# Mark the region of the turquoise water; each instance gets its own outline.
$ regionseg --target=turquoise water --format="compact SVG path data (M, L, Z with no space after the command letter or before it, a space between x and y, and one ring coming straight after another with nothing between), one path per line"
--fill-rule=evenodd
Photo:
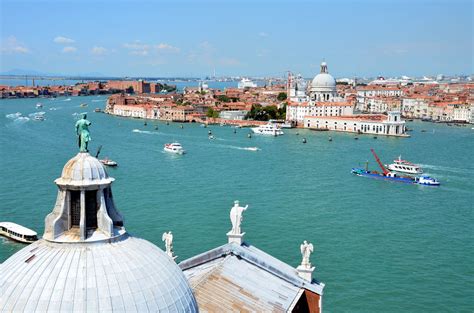
M16 222L43 233L44 218L53 208L57 190L53 180L59 176L65 162L77 153L74 129L75 113L89 111L92 138L91 151L95 152L99 145L103 145L101 156L108 156L120 163L118 168L109 170L109 174L117 179L113 186L116 204L124 215L127 230L162 247L161 233L172 229L175 239L175 249L179 261L226 243L226 233L230 228L229 211L235 199L250 205L244 216L243 228L248 242L296 267L300 261L299 244L306 239L316 246L311 262L316 266L315 277L326 283L324 305L326 312L356 312L435 311L468 312L473 311L474 269L473 195L474 191L474 130L470 127L458 127L418 122L410 123L412 138L398 138L362 136L356 141L351 134L288 130L284 136L275 138L259 137L247 138L248 129L239 129L235 135L230 127L211 126L207 129L186 123L182 130L179 125L149 122L145 127L142 120L130 120L92 112L95 107L104 107L106 97L71 97L70 101L60 98L53 100L24 99L0 101L0 173L0 220ZM369 150L372 146L386 164L401 154L403 158L422 164L427 173L439 179L442 184L439 188L388 182L353 176L349 170L369 160L370 169L376 166ZM183 156L170 155L162 152L163 143L178 140L189 152ZM0 261L3 261L23 246L0 238ZM25 115L44 110L46 119L42 122L16 119L8 114L19 112ZM255 152L241 149L253 146L260 147L260 151ZM208 140L207 131L212 131L217 140ZM44 105L44 109L36 110L35 105L40 100ZM78 106L83 102L90 104L86 109ZM307 137L307 144L301 143L302 137ZM326 140L331 134L333 142Z

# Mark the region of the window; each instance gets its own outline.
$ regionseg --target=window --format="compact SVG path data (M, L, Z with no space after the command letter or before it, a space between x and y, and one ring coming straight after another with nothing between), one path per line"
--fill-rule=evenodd
M97 228L97 197L97 193L96 189L91 191L85 191L86 219L86 228Z
M78 227L80 223L80 191L78 191L72 190L74 191L69 191L70 193L70 211L71 223L71 227L77 226Z

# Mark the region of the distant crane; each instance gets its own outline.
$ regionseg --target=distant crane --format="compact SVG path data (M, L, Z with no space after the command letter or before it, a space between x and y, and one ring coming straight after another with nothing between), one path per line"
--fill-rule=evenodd
M380 168L382 169L384 176L386 176L390 173L385 167L382 163L377 155L374 150L374 149L370 148L372 149L370 149L376 160Z

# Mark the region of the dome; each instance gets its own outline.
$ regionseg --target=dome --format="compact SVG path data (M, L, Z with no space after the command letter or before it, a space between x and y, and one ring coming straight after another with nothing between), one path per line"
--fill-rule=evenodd
M325 88L329 87L331 88L335 88L336 86L336 81L333 77L333 76L327 73L321 73L317 75L316 75L312 81L312 82L311 86L316 88L320 87Z
M93 157L88 152L81 152L67 162L63 169L61 177L54 181L59 185L77 186L94 185L100 185L109 184L115 180L109 177L104 167L99 160Z
M198 307L190 286L178 265L163 251L148 241L127 235L125 235L113 242L105 243L73 243L69 244L50 242L42 239L20 250L0 265L0 311L77 312L135 311L140 312L198 312Z

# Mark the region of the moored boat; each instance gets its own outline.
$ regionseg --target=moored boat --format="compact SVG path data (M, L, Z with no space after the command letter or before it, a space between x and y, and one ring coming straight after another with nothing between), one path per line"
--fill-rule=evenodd
M23 243L31 243L38 240L36 232L23 226L10 222L0 222L0 235L4 236Z
M37 103L36 106L36 108L43 108L43 104L41 103Z
M176 142L172 143L169 143L164 145L164 151L171 153L180 154L185 154L186 152L183 148L180 143Z
M283 135L284 133L276 124L272 123L267 123L269 124L262 125L258 127L251 128L252 131L256 134L264 135L277 136Z

